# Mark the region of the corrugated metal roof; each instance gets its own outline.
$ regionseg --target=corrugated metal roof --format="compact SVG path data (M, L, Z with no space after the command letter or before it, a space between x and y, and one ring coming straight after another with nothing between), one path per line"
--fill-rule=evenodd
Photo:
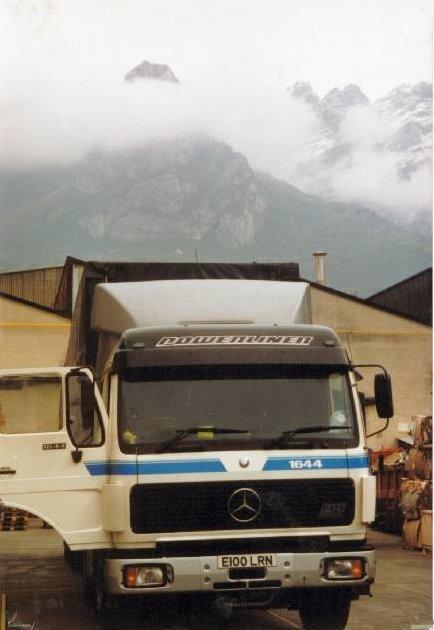
M368 303L389 308L423 323L428 324L432 324L432 268L427 269L367 298Z
M41 306L50 309L54 309L55 300L64 268L65 267L61 266L12 272L8 272L0 274L0 290L4 295L13 297L35 305Z

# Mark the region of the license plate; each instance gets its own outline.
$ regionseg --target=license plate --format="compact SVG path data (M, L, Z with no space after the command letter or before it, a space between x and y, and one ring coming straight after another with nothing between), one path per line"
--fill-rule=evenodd
M277 564L277 559L275 555L271 554L248 554L244 555L233 555L217 556L218 569L243 568L264 567L275 567Z

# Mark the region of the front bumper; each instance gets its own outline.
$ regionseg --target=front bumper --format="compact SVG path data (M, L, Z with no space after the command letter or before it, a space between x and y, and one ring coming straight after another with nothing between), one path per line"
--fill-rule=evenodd
M135 558L121 559L105 559L105 575L107 592L117 595L149 595L159 593L188 593L197 592L218 594L223 592L241 593L254 590L265 590L276 591L280 589L350 587L359 587L373 583L375 573L375 550L363 550L351 552L296 553L276 553L276 566L266 568L265 576L260 579L230 579L229 570L218 568L216 556L155 558L149 559ZM163 586L148 588L129 588L124 585L124 568L128 565L170 565L174 577ZM322 574L324 561L329 558L349 558L361 558L365 559L365 577L355 580L328 580Z

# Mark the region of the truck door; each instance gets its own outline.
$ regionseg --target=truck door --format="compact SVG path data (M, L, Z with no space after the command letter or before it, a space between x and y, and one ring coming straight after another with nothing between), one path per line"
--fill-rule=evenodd
M91 371L85 368L45 368L41 369L13 369L0 371L0 501L5 506L20 508L40 517L58 531L71 549L101 548L110 547L110 535L102 528L101 491L107 480L107 415Z

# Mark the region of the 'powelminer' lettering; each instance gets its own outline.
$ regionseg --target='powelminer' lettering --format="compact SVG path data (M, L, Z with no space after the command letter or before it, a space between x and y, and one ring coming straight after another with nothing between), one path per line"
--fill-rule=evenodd
M213 346L222 345L239 346L262 345L275 345L308 346L312 343L314 337L306 336L282 335L197 335L195 336L167 337L163 337L157 342L156 346L161 347L186 346Z

